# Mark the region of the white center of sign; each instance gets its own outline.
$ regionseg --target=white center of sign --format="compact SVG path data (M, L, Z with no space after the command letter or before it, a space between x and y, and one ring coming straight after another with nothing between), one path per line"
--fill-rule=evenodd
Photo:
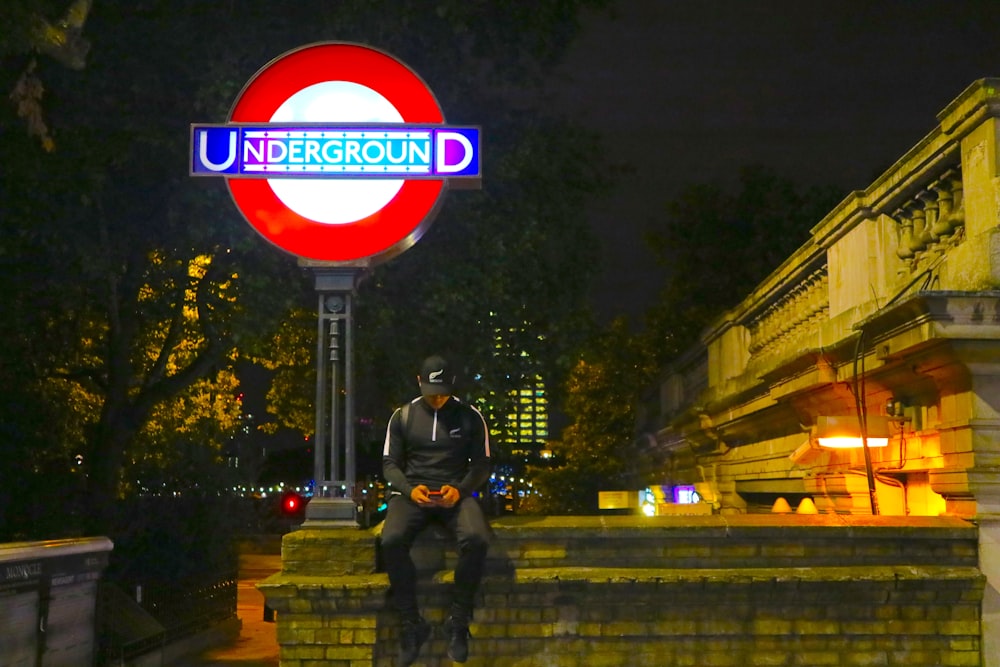
M278 198L290 209L305 218L324 224L346 224L372 215L387 205L401 189L404 180L382 180L268 179L267 183ZM326 81L309 86L294 94L279 106L270 119L270 123L297 122L332 123L336 122L385 123L403 123L404 119L397 110L384 96L372 89L356 83L343 81ZM336 201L338 206L330 206L330 201Z

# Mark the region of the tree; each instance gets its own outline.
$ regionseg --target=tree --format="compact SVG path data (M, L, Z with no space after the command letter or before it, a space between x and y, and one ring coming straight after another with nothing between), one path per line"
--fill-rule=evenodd
M765 167L748 167L740 171L739 192L733 195L717 184L696 184L686 188L666 205L666 214L647 234L647 241L670 275L657 303L647 315L647 328L650 335L676 341L681 349L694 342L701 331L712 319L739 302L792 252L808 239L809 231L844 195L833 188L801 186Z
M649 243L672 272L657 304L647 312L644 330L632 335L622 320L613 321L608 329L597 335L574 369L567 384L567 411L572 422L555 447L556 465L533 472L541 493L537 509L548 512L592 513L597 510L598 490L614 488L634 488L647 484L643 477L653 466L643 464L641 448L635 447L636 411L659 368L691 345L711 320L739 301L808 236L809 229L837 202L833 189L802 188L762 167L743 169L738 193L730 194L715 184L690 185L666 205L667 214L648 235Z
M0 58L9 54L24 54L43 53L74 69L83 68L89 44L82 34L93 0L7 0L0 8L0 23L6 28L0 35Z
M82 33L90 10L92 0L75 0L70 3L52 0L8 0L0 9L0 24L6 27L0 35L0 58L12 55L24 57L20 72L8 95L19 117L24 120L29 134L38 138L45 150L52 151L55 145L46 122L43 106L44 85L36 72L37 62L35 54L44 54L73 69L83 69L90 44ZM56 19L56 11L63 13Z
M529 472L539 493L536 507L530 509L552 514L592 514L597 512L599 491L629 488L635 485L633 452L631 443L639 394L652 379L657 368L645 347L642 338L631 335L624 318L615 318L609 325L608 329L595 336L576 363L568 379L566 408L571 424L563 431L560 441L553 443L553 465L531 468Z

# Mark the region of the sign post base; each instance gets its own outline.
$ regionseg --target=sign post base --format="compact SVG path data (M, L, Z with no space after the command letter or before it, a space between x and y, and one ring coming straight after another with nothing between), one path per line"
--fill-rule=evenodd
M356 516L357 509L354 502L351 498L324 498L318 497L312 499L306 507L304 528L327 527L358 527Z

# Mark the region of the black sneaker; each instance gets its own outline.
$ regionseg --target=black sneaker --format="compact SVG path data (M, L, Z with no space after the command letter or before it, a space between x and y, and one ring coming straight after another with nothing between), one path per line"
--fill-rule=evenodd
M448 618L445 624L445 630L448 641L448 657L457 663L463 663L467 660L469 651L468 642L470 635L467 623L453 616Z
M399 661L401 667L408 667L417 659L420 649L430 636L431 632L430 625L421 618L415 621L403 621L400 633L400 648Z

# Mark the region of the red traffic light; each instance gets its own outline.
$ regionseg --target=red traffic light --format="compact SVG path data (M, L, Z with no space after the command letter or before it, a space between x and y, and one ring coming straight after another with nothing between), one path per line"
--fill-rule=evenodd
M297 514L301 512L305 504L303 498L298 493L292 492L285 492L281 499L281 510L283 514L290 515Z

